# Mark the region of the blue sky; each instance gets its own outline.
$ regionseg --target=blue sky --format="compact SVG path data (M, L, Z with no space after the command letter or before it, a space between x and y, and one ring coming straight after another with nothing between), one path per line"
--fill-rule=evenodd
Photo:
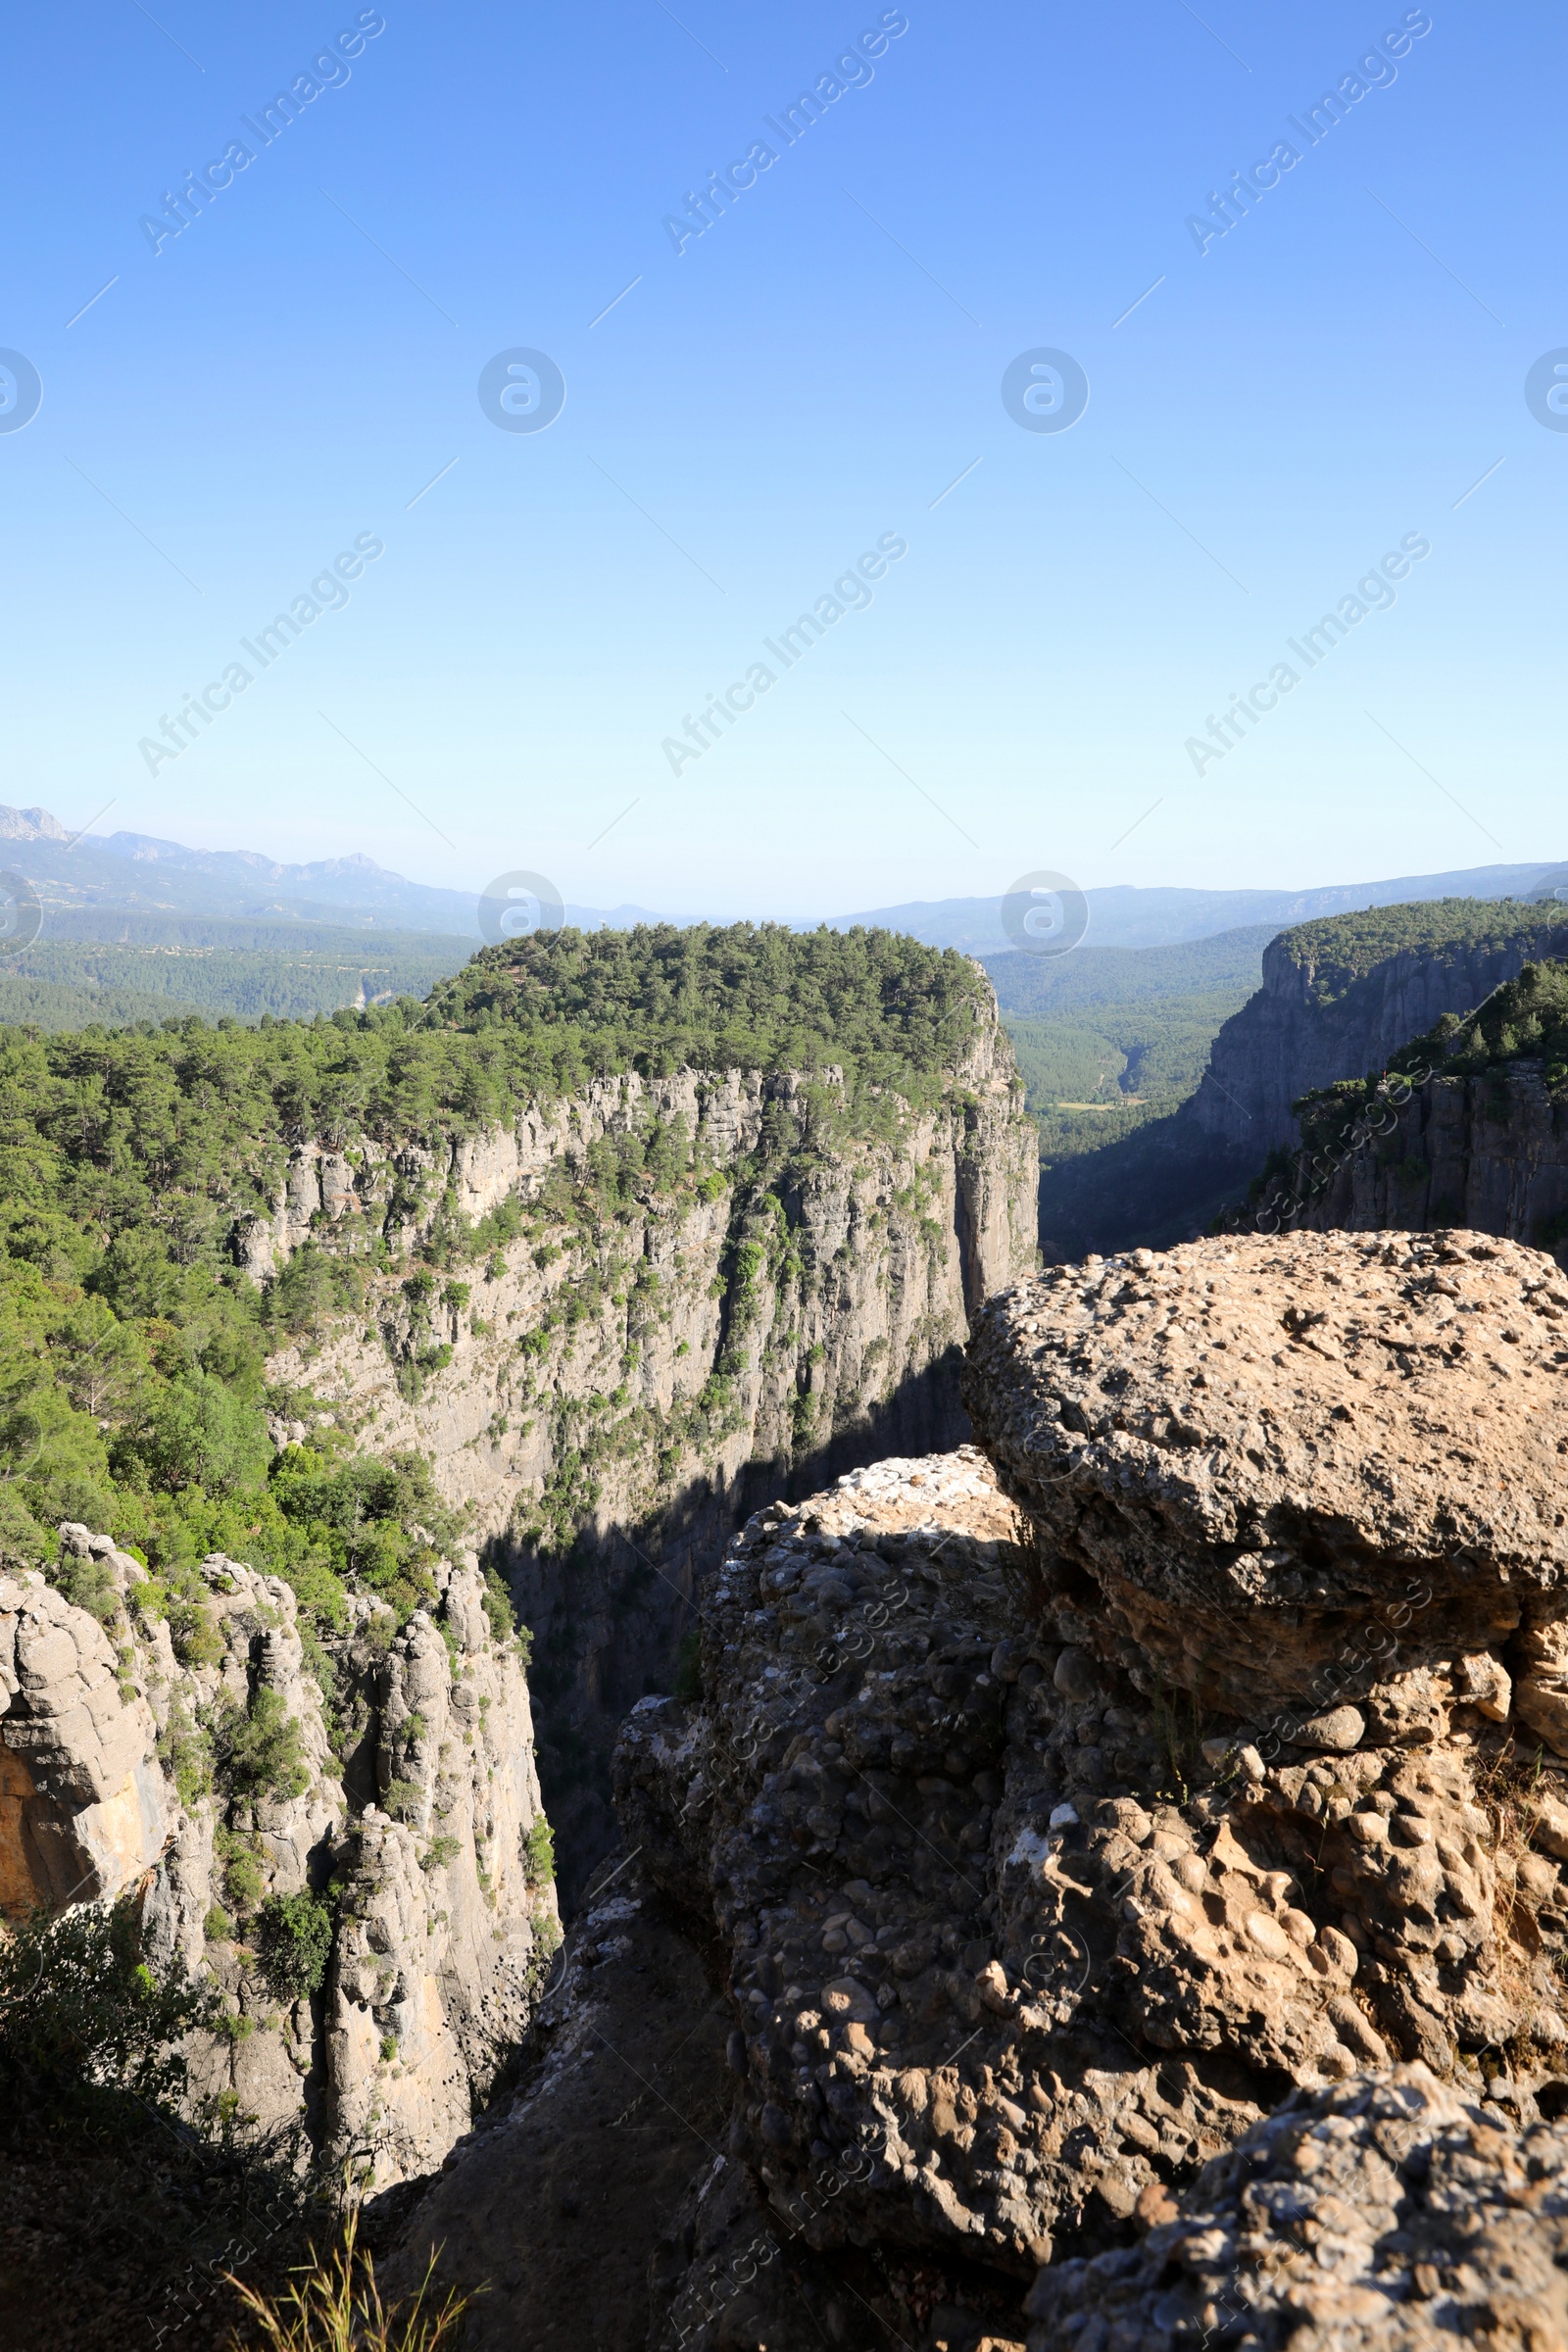
M1540 10L1326 4L1293 22L1252 0L890 11L807 0L785 12L627 0L593 9L274 6L244 21L199 0L106 1L12 23L0 159L11 236L0 341L38 369L43 405L0 445L12 598L4 643L12 740L1 799L197 843L306 858L361 850L422 880L468 887L516 866L546 871L573 902L765 916L996 891L1040 866L1105 884L1298 885L1563 854L1560 705L1566 433L1544 428L1525 404L1526 371L1568 338L1557 207L1564 27ZM543 351L564 375L565 407L546 431L501 431L479 406L480 369L512 348ZM1088 374L1089 407L1069 431L1021 430L1000 394L1008 363L1038 348L1066 351ZM763 649L883 538L908 548L790 669ZM240 649L361 538L385 549L265 670ZM1431 548L1311 670L1286 648L1412 536ZM155 254L140 219L237 140L255 157ZM677 254L663 218L760 141L778 158ZM138 745L236 661L253 681L154 774ZM662 745L758 662L776 680L678 775ZM365 45L268 147L244 126L343 32ZM1300 157L1201 253L1187 219L1285 140ZM1187 744L1281 662L1300 678L1223 757L1195 759ZM793 146L766 126L868 31L880 52ZM1315 145L1289 125L1389 34L1402 51Z

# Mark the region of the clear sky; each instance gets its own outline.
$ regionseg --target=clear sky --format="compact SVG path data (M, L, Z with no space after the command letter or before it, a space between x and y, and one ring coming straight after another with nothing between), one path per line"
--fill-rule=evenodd
M1131 7L791 5L432 6L103 1L10 19L0 159L9 238L0 344L38 371L42 405L0 442L8 572L6 801L196 843L305 858L361 850L424 881L467 887L517 866L545 871L573 902L765 916L993 891L1041 866L1102 884L1303 885L1563 854L1561 659L1568 438L1526 405L1528 370L1568 341L1560 203L1564 20L1539 7L1138 0ZM544 430L502 429L478 395L486 364L517 349L545 354L565 381L564 407ZM1088 407L1067 430L1025 429L1003 402L1005 371L1038 350L1064 353L1088 376ZM241 646L300 600L324 608L262 661ZM208 686L219 709L172 757L163 726ZM684 728L734 685L731 719L697 756ZM0 428L30 405L30 378L0 357ZM1192 749L1256 684L1273 707ZM733 168L723 213L693 220L685 200ZM1345 635L1288 648L1350 598ZM786 137L800 93L819 90L819 118ZM1210 199L1252 175L1228 228ZM210 165L204 203L164 204ZM1028 395L1049 425L1060 378ZM505 395L526 424L534 378Z

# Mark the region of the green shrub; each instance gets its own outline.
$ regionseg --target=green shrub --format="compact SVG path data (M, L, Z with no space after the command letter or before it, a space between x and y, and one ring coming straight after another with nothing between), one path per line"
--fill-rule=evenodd
M209 1736L195 1725L182 1705L176 1700L171 1704L168 1721L157 1741L158 1754L172 1781L182 1805L190 1809L209 1791L213 1784L213 1750Z
M112 1572L105 1560L89 1556L84 1558L63 1551L48 1571L49 1580L69 1603L84 1610L104 1626L111 1626L121 1613L121 1602Z
M59 1543L34 1517L13 1484L0 1482L0 1566L12 1570L35 1571L45 1568Z
M481 1598L495 1644L499 1647L506 1647L514 1636L521 1634L511 1590L496 1568L487 1566L484 1571L484 1589Z
M254 1938L268 1985L281 1999L293 2001L317 1991L322 1980L330 1953L333 1930L332 1914L325 1904L305 1890L291 1895L269 1897L261 1906Z
M531 1886L547 1884L553 1880L555 1873L554 1833L543 1811L535 1819L525 1837L523 1847L526 1884Z
M220 2005L214 1992L191 1980L177 1961L157 1972L143 1957L137 1897L127 1893L107 1909L83 1904L55 1919L38 1911L0 1940L0 2081L8 2100L24 2098L33 2109L71 2111L92 2106L97 2093L122 2090L150 2103L172 2100L185 2090L186 2067L180 2044L192 2030L213 2025Z
M236 1912L243 1916L252 1912L262 1898L265 1883L261 1861L255 1850L233 1838L222 1855L222 1880L224 1891Z
M190 1668L219 1663L225 1651L222 1636L211 1610L197 1600L177 1599L171 1602L168 1613L172 1644L178 1662Z
M205 1940L209 1942L226 1941L233 1935L233 1922L220 1904L213 1903L205 1915L203 1932Z
M301 1725L287 1714L280 1694L263 1686L256 1690L248 1710L233 1701L223 1711L214 1731L219 1784L230 1797L286 1799L305 1794L312 1778L303 1754Z
M456 1857L460 1849L460 1841L456 1837L446 1834L441 1834L432 1838L420 1859L420 1868L428 1874L445 1867Z

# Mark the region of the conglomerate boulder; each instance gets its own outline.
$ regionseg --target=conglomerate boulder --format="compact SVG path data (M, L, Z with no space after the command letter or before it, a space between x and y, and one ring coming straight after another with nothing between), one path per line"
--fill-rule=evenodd
M1488 1656L1516 1670L1524 1726L1568 1755L1568 1703L1559 1692L1568 1612L1568 1283L1550 1256L1480 1235L1334 1234L1218 1240L1050 1271L990 1302L971 1345L965 1391L976 1431L1008 1490L1027 1508L1050 1557L1058 1614L1080 1601L1084 1643L1149 1693L1173 1687L1231 1719L1321 1696L1325 1672L1407 1674ZM1510 1715L1505 1683L1494 1683L1501 1721ZM1437 1700L1405 1691L1404 1712Z

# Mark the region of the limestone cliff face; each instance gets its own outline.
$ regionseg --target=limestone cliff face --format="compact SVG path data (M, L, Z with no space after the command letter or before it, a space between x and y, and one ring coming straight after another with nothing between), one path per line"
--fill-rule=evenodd
M559 1930L541 1818L523 1660L514 1643L496 1644L472 1561L441 1566L439 1614L416 1613L399 1633L389 1610L358 1598L354 1623L313 1666L307 1660L290 1587L217 1553L207 1560L201 1637L182 1665L139 1562L83 1527L66 1526L64 1547L107 1563L122 1602L112 1633L31 1574L0 1582L0 1908L12 1916L138 1891L149 1956L206 1971L221 1987L232 2025L193 2051L192 2086L269 2132L299 2128L334 2162L355 2154L382 2181L432 2170L459 2136L525 2028ZM267 1963L268 1899L312 1893L321 1899L331 1944L316 1990L280 1984ZM256 1751L276 1723L293 1727L274 1765Z
M1301 1223L1315 1229L1430 1228L1462 1227L1555 1250L1560 1260L1568 1247L1568 1101L1548 1091L1541 1062L1521 1060L1473 1076L1434 1077L1399 1109L1389 1132L1334 1162L1325 1186L1310 1200ZM1304 1155L1298 1155L1292 1172L1309 1184L1313 1174ZM1287 1179L1282 1189L1300 1194Z
M620 1717L645 1691L665 1689L694 1576L763 1496L809 1491L824 1474L899 1447L950 1444L962 1428L956 1368L974 1311L1034 1262L1036 1152L1008 1045L993 1012L982 1018L940 1102L919 1113L889 1096L880 1134L850 1136L796 1074L744 1072L608 1079L501 1130L388 1156L300 1148L273 1214L241 1237L248 1264L263 1274L324 1225L350 1230L356 1218L405 1246L516 1203L523 1228L456 1284L407 1282L407 1267L373 1281L367 1315L274 1358L272 1378L305 1389L386 1449L412 1445L430 1454L444 1495L472 1507L471 1533L507 1574L535 1638L534 1687L550 1815L579 1876L612 1838L607 1758ZM606 1194L595 1175L618 1141L658 1130L678 1141L676 1174Z
M1221 1030L1211 1051L1209 1070L1179 1119L1209 1144L1247 1153L1253 1162L1297 1137L1291 1103L1307 1092L1381 1069L1409 1039L1425 1034L1446 1013L1465 1014L1535 956L1561 952L1564 938L1561 909L1554 906L1490 943L1464 946L1415 945L1375 962L1370 969L1315 944L1313 934L1334 928L1309 924L1273 940L1264 951L1262 988Z

